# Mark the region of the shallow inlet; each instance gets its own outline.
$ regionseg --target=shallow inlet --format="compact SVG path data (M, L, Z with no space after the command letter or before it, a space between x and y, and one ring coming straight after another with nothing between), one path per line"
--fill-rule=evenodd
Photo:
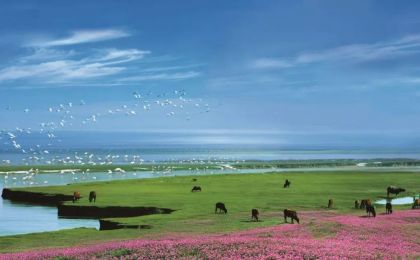
M403 197L399 198L396 198L392 199L391 203L394 205L402 205L413 204L414 200L414 198L412 197ZM385 205L386 203L386 199L382 199L375 202L375 204Z
M42 206L19 203L14 203L8 200L4 200L0 198L0 236L12 235L39 232L52 231L82 227L93 228L99 229L99 221L92 219L77 219L59 218L57 213L58 209L55 207Z

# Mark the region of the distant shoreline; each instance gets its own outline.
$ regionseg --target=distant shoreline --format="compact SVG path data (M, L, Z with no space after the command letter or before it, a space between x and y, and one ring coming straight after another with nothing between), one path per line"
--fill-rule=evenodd
M131 164L117 164L95 165L83 164L53 165L6 165L0 166L0 175L9 174L21 174L55 173L90 172L104 172L115 173L153 171L157 172L174 171L227 170L250 170L254 169L281 170L368 170L384 170L388 169L395 170L420 170L420 160L412 159L369 159L365 160L357 159L332 159L300 160L269 160L215 161L200 160L176 163L171 161L154 162L148 162L141 164L129 165Z

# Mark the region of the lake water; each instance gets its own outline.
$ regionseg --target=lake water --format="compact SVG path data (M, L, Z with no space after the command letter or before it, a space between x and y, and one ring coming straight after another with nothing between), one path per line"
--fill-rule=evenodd
M298 160L317 159L362 159L385 158L403 158L420 159L420 138L413 140L398 136L364 135L330 135L312 134L308 135L288 134L245 134L232 133L228 131L220 133L173 133L123 132L119 133L105 132L64 132L54 133L57 137L53 139L46 138L46 134L34 133L29 134L14 132L17 141L22 149L16 149L7 137L0 134L0 164L20 165L25 164L59 164L86 163L93 162L98 164L112 161L115 164L137 162L141 160L145 162L192 160L232 161L239 160L287 160L294 159Z
M39 232L52 231L81 227L86 227L99 229L99 220L75 219L71 219L59 218L57 214L57 208L55 207L38 206L16 203L0 199L0 236L10 235Z
M414 198L412 197L402 197L398 198L393 198L391 201L392 204L395 205L402 205L413 204L414 202ZM385 205L387 203L386 199L382 199L375 202L375 204Z

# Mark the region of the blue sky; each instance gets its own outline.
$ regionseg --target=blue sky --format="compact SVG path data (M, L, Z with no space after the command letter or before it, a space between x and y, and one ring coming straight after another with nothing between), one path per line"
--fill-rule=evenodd
M79 121L66 124L65 130L174 131L210 131L345 134L360 133L419 137L420 127L420 1L183 1L102 1L0 1L0 92L2 107L0 113L0 129L39 128L40 122L50 122L64 115L50 115L48 108L73 103L71 114ZM171 94L184 90L191 103L169 118L166 110L137 111L136 116L106 115L93 125L80 123L93 114L123 106L134 107L133 93L138 93L153 103L160 94L174 101L179 96Z

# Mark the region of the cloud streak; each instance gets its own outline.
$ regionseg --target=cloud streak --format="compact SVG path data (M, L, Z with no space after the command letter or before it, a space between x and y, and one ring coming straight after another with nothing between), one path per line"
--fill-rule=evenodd
M74 85L102 85L122 85L140 81L177 80L189 79L199 76L200 72L186 69L197 65L182 65L160 66L148 68L142 60L151 55L151 51L134 48L99 48L92 49L78 44L106 41L130 36L126 31L112 29L104 30L90 30L74 31L69 37L40 41L34 41L25 47L25 51L31 53L24 56L18 57L13 64L0 68L0 86L7 84L28 85L32 88L37 87L56 87ZM168 62L164 60L153 62ZM61 46L72 46L65 48Z
M327 62L351 62L355 63L372 61L377 60L391 59L412 54L416 54L420 53L420 35L409 35L396 40L369 44L354 44L341 46L325 50L312 52L304 52L293 57L283 58L268 57L256 59L252 64L252 67L259 69L280 69L294 67L312 63Z
M46 82L57 82L71 80L94 78L111 75L118 73L126 69L122 66L116 66L116 64L124 64L144 57L144 55L150 52L134 49L126 50L110 49L100 51L101 54L87 57L80 59L61 59L14 66L8 67L0 70L0 82L3 81L19 80L32 78ZM25 56L23 60L27 61L28 60Z
M186 71L188 72L168 73L148 74L144 75L129 77L121 79L121 81L134 81L132 82L139 81L162 80L178 80L194 78L200 76L200 73L195 71Z
M122 30L112 29L104 29L102 30L82 30L74 31L68 36L63 38L38 40L30 42L27 46L51 47L82 44L88 43L104 41L126 37L131 35L127 32Z

